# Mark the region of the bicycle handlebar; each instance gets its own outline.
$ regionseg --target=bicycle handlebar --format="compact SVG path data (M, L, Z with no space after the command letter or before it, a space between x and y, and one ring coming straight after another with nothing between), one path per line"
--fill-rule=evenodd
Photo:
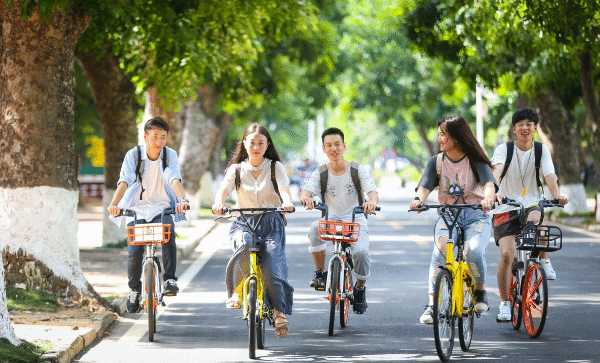
M326 204L321 202L317 202L314 207L314 209L317 209L323 211L324 213L325 220L328 220L328 207ZM362 206L358 206L353 208L352 213L352 222L356 221L355 220L355 215L358 214L365 214L364 209ZM382 207L377 207L376 206L375 211L380 211ZM374 214L376 213L371 213Z
M554 199L550 200L546 199L543 199L538 202L540 209L541 216L538 224L536 225L541 225L543 221L544 217L544 209L550 207L565 207L560 204L559 199ZM519 207L520 211L519 215L523 217L525 208L521 202L507 197L502 197L502 204L510 205L512 206ZM523 225L526 221L522 221Z
M476 209L480 209L482 208L481 204L422 204L419 208L411 209L409 209L409 212L414 211L426 211L433 208L444 208L463 209L467 208Z
M137 214L134 210L126 209L120 209L118 214L117 217L120 216L125 216L134 217L134 224L137 224ZM165 215L169 215L174 214L176 213L175 208L165 208L161 213L161 223L164 216ZM187 205L184 209L189 211L190 207L191 206Z

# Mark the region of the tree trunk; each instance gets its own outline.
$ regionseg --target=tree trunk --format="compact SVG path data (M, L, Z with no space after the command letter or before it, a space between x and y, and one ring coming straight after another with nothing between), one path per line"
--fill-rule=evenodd
M427 132L420 126L416 124L416 129L421 139L421 141L428 153L428 156L431 157L439 153L439 146L434 145L434 143L430 142L427 136Z
M552 154L561 193L569 198L570 202L565 206L564 210L568 213L583 213L587 212L585 191L581 179L580 159L577 144L578 136L573 134L573 129L570 125L570 116L554 89L551 88L546 91L538 91L535 99L535 103L539 110L540 120L539 125L540 135L545 138L544 142L549 148ZM545 196L549 198L552 196Z
M4 264L0 262L0 339L5 338L12 344L18 347L21 343L20 339L17 337L11 324L10 323L10 318L7 306L7 300L5 284L4 268Z
M141 107L136 99L135 88L131 81L123 72L119 66L119 61L108 44L101 53L94 51L80 52L76 53L77 60L86 73L98 111L103 133L105 153L104 173L105 177L105 192L103 198L103 245L113 244L126 239L125 229L117 227L114 223L109 221L107 208L115 192L123 160L126 152L138 144L136 121L137 114Z
M23 278L29 287L60 289L60 295L80 298L81 294L93 291L83 275L79 261L79 251L76 238L78 222L77 213L78 194L77 187L77 158L74 145L74 107L75 103L74 50L78 40L90 21L90 15L72 8L62 11L55 11L47 22L35 12L29 20L22 20L19 2L11 6L0 0L2 39L0 59L0 118L0 228L5 246L7 284ZM14 262L19 254L32 261L20 270Z
M600 106L597 101L595 88L593 63L590 51L582 51L579 55L579 59L582 67L581 80L583 98L583 102L586 114L586 118L593 133L594 138L594 142L591 148L592 154L597 156L594 159L596 173L600 173ZM595 210L596 216L596 221L600 221L600 213L597 206L600 202L600 177L596 177L597 182L596 187L596 206Z

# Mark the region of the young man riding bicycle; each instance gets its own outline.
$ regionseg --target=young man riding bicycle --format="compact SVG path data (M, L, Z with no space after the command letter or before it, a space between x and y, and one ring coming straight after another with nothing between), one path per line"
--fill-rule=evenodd
M182 185L179 165L176 151L165 146L169 127L166 121L158 116L147 121L144 128L144 138L145 144L135 147L127 152L124 158L116 191L108 208L111 218L117 225L121 225L120 209L131 209L137 213L138 223L156 223L161 221L161 212L167 208L176 208L175 221L185 220L184 213L189 204L185 196L185 192ZM128 274L130 292L127 304L127 311L134 314L140 310L141 279L144 245L129 245ZM171 224L171 231L169 240L162 248L164 271L164 293L168 296L175 296L179 290L175 274L177 253L173 218L169 215L165 215L165 223Z
M343 131L336 128L329 128L322 133L323 150L329 159L329 163L323 165L313 172L309 180L300 194L300 199L304 207L309 210L314 208L313 196L319 196L329 208L330 220L345 221L351 222L353 208L360 204L364 209L366 215L372 214L376 207L379 200L374 181L366 168L356 163L345 160L344 155L346 148ZM361 231L358 241L351 244L356 282L354 293L353 311L358 314L363 314L367 308L365 284L370 275L369 237L366 216L357 214L356 221L361 224ZM326 243L318 237L318 220L311 225L309 236L309 250L312 254L316 270L315 276L309 285L317 290L324 290L328 272L324 271L326 254ZM367 195L368 201L363 202L363 193Z
M495 151L492 158L493 172L500 184L499 195L522 202L525 208L526 221L539 222L540 212L538 205L540 198L541 183L538 175L542 173L552 197L559 200L560 204L564 205L568 203L568 199L560 194L554 167L549 149L544 145L533 142L533 137L536 132L539 119L537 113L528 107L516 111L512 117L513 131L517 138L514 142L500 145ZM497 322L508 322L511 318L511 307L509 301L509 288L512 275L511 268L515 251L515 237L521 230L518 212L515 207L506 206L497 208L494 215L494 235L496 243L499 247L501 255L497 270L498 287L501 301L497 318ZM540 256L547 280L553 280L557 277L547 256L548 252L541 252Z

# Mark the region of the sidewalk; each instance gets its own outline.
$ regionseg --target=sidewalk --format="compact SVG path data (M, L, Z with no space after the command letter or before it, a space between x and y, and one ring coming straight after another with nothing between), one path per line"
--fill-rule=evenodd
M34 324L28 323L14 323L19 313L11 314L12 325L18 337L37 344L51 344L53 348L41 357L40 362L57 363L68 363L85 348L104 335L109 325L125 312L128 292L126 267L128 254L126 248L103 248L101 240L102 232L102 225L101 214L95 213L80 213L80 218L78 234L81 267L88 281L99 295L105 297L118 295L111 304L115 312L106 311L95 313L57 317L50 314ZM214 227L215 223L212 217L176 224L178 262L186 259Z

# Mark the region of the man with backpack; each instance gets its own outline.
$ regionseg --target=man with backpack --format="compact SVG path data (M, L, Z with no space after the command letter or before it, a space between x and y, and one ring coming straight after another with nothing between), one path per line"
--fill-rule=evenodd
M328 207L330 220L345 221L351 222L353 208L359 205L363 207L366 214L372 214L376 207L379 200L374 181L366 168L358 163L345 160L344 155L346 148L343 132L337 128L329 128L322 133L322 149L329 159L329 163L322 165L312 173L304 188L300 193L300 199L304 207L309 210L314 208L313 196L319 196ZM367 308L365 284L370 275L369 237L367 221L364 215L356 215L356 221L362 225L358 241L351 244L356 284L354 290L353 309L356 314L363 314ZM309 250L312 254L316 270L315 276L309 285L317 290L325 290L327 273L324 269L326 254L326 243L319 238L317 220L311 226L308 237L310 243ZM364 193L369 198L364 202Z
M125 156L114 196L108 208L111 218L117 225L121 225L120 209L130 209L136 211L138 223L159 223L161 219L161 214L165 208L175 208L176 213L174 218L169 215L165 215L165 223L171 224L171 232L168 242L162 246L162 254L164 269L164 291L166 296L175 296L179 290L175 274L177 253L175 239L174 221L185 220L185 211L189 206L182 184L177 152L165 146L169 127L168 123L160 117L155 117L146 122L144 129L144 139L145 145L140 145L129 150ZM144 249L144 245L128 245L128 283L130 290L127 306L128 313L137 313L140 309L141 278Z
M551 154L547 146L533 141L539 120L537 113L532 108L524 108L516 111L512 117L513 131L517 139L508 143L502 144L497 147L492 158L493 172L500 185L499 192L501 196L510 198L521 202L525 208L526 221L538 222L540 217L538 202L543 196L543 191L540 179L540 173L544 178L553 199L559 199L561 205L568 204L568 199L560 194ZM515 207L504 206L496 209L493 220L495 240L500 249L500 259L497 270L498 287L501 301L497 318L497 322L508 322L511 318L511 307L509 301L509 290L512 273L511 269L515 251L515 237L521 230L518 213ZM540 256L547 280L553 280L557 277L548 257L547 252L541 252Z

